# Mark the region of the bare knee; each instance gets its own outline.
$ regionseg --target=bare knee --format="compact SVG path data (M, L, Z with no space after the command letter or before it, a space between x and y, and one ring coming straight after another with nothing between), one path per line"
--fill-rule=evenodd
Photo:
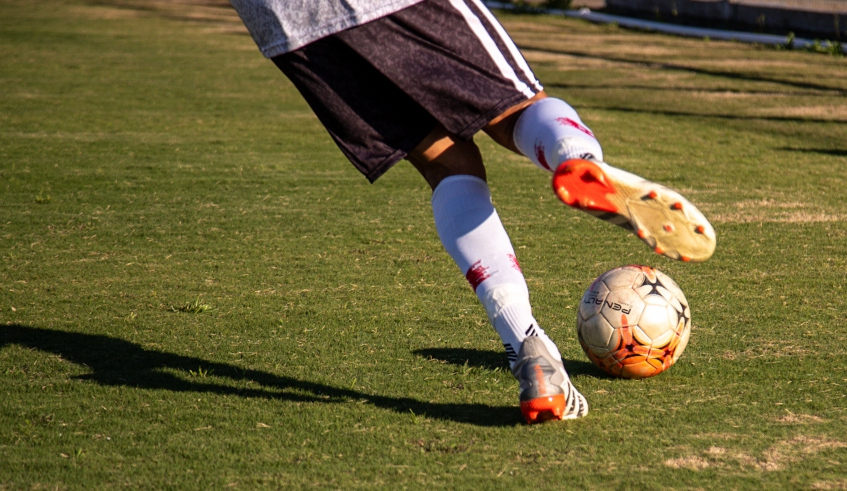
M413 151L408 154L407 158L425 179L430 186L434 190L443 179L455 175L471 175L486 180L486 174L481 154L475 143L471 140L465 141L450 133L439 124Z
M514 142L513 135L514 129L517 121L524 109L538 101L548 97L546 92L542 91L533 97L511 107L495 118L487 125L483 129L493 140L502 146L518 154L522 153L517 148Z

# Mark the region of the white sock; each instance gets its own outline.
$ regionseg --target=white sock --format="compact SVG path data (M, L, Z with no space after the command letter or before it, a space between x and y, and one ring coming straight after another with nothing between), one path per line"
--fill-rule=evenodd
M595 136L582 122L574 109L563 100L552 98L544 98L525 109L516 123L513 135L515 144L519 150L540 168L553 172L564 161L575 158L593 158L602 161L603 157L602 150Z
M501 338L511 366L514 362L525 337L535 335L542 338L552 355L560 359L559 350L539 326L532 314L528 289L509 238L492 203L488 186L481 178L465 175L458 175L445 178L433 191L432 204L436 227L443 245L470 283L487 312L491 323Z

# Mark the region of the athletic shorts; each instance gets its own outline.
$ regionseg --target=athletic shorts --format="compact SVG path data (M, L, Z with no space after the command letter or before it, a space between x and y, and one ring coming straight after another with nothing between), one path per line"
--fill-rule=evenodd
M360 172L373 182L413 149L439 124L466 141L504 111L541 91L542 87L513 42L480 0L426 0L393 14L315 41L299 49L273 58L275 63L298 89L341 150Z

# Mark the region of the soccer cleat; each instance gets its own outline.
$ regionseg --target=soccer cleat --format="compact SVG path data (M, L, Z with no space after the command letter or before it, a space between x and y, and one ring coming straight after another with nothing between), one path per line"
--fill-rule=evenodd
M521 411L529 425L554 419L573 419L585 416L588 411L587 401L572 385L561 361L556 360L549 352L540 337L530 336L523 341L517 360L511 371L520 384L520 403Z
M560 164L553 176L553 189L559 199L566 204L631 231L657 253L675 259L698 262L707 260L715 250L716 240L713 228L700 211L677 192L601 162L581 159L571 159Z

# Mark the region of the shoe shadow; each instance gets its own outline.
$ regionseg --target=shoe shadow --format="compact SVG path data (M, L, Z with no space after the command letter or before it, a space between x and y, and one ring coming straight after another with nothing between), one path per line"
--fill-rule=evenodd
M509 371L509 365L505 353L486 350L455 348L429 348L412 351L421 357L433 359L460 366L468 365L470 367L491 370L498 368ZM590 362L564 359L563 362L570 377L583 375L598 378L612 378L603 372Z
M472 368L477 368L489 370L499 369L509 371L509 365L505 353L487 350L456 348L427 348L413 351L413 353L424 358L436 360L446 363L461 366L467 365Z
M407 397L393 397L368 394L358 391L293 378L194 357L147 349L135 343L108 336L76 333L13 324L0 327L0 349L8 345L16 345L60 356L67 361L87 367L92 372L74 378L92 381L103 386L123 386L132 388L226 395L248 398L261 398L297 402L307 402L331 404L360 400L377 407L405 414L424 415L428 418L492 427L521 425L522 419L517 406L494 406L483 404L425 402ZM188 374L200 367L211 375L206 380L223 377L236 381L248 380L259 384L260 388L241 388L208 381L201 382L185 379L171 372L175 370Z

